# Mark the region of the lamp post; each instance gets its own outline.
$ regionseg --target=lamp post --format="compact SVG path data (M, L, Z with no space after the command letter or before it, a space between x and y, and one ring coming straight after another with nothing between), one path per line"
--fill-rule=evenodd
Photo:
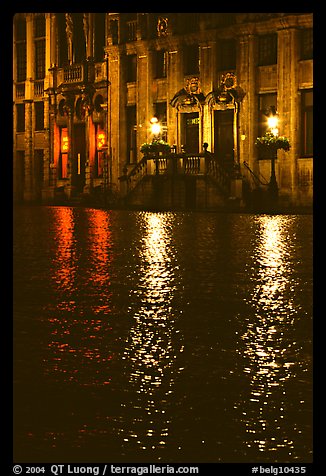
M277 158L277 149L273 147L271 150L271 172L270 181L268 187L269 192L272 200L278 200L278 186L276 178L275 167L275 161ZM269 130L272 135L277 138L279 134L278 123L279 119L278 118L278 114L274 110L268 117L267 121Z
M158 138L161 132L161 126L156 116L152 117L150 121L151 127L151 131L153 135L153 139L156 138Z
M151 126L151 132L153 136L152 143L159 138L159 136L161 132L161 126L156 116L153 116L150 121ZM158 159L156 156L155 161L155 174L158 175L159 173L159 166Z

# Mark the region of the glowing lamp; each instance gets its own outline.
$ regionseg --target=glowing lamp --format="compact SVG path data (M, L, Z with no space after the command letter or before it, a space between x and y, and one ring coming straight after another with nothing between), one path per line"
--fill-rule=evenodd
M279 132L278 125L279 120L277 115L270 115L267 120L268 126L270 130L274 136L277 136Z
M159 122L158 121L157 117L153 117L150 121L151 125L151 131L153 135L159 135L161 132L161 126Z
M277 127L278 123L278 119L277 116L269 116L268 119L268 124L269 128L273 129Z

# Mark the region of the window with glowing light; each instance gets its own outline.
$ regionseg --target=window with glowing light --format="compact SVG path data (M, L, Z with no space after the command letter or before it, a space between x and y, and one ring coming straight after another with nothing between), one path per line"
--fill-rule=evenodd
M95 176L99 178L103 176L104 162L105 154L107 143L106 133L105 132L103 128L100 124L96 124L96 141L95 164Z
M68 177L68 161L69 141L68 132L67 128L61 128L61 147L59 161L59 178L63 179Z

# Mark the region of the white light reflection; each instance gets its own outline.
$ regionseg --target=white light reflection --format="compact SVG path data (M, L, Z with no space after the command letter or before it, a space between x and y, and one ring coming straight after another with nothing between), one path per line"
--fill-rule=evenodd
M241 338L245 345L243 355L246 363L244 371L250 379L250 395L249 400L239 402L239 406L244 408L242 415L246 428L246 432L251 436L249 446L257 447L261 452L274 451L283 451L290 459L295 445L292 440L287 438L287 401L285 382L289 379L293 379L296 375L295 349L297 343L291 340L293 324L299 310L295 305L295 282L293 282L293 266L290 255L292 243L295 237L291 228L291 218L283 216L258 216L258 241L254 257L254 261L251 271L251 278L256 284L248 303L254 311L254 317L247 318L247 327Z
M135 395L133 405L126 409L128 413L127 419L133 421L120 430L125 445L136 443L138 447L144 450L164 447L169 433L169 426L170 422L167 409L177 374L181 372L183 368L177 368L177 356L182 350L181 336L176 328L176 311L172 303L176 289L175 281L178 268L176 264L174 247L171 238L170 227L174 219L173 214L141 213L139 223L142 228L142 243L138 250L140 261L138 272L139 276L139 284L135 291L135 306L129 310L133 316L134 322L129 334L124 357L128 363L130 371L129 378L130 390Z

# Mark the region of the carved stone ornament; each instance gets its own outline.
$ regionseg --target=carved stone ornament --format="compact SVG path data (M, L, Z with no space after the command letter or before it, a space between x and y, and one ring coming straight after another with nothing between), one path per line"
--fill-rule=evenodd
M167 35L168 31L168 18L159 17L158 19L157 26L157 30L158 36L163 36Z
M237 79L235 74L231 72L227 72L229 73L224 74L221 79L221 86L222 86L224 90L228 90L235 89L237 85Z
M193 78L188 78L186 81L186 86L185 88L189 95L190 94L201 94L200 81L198 77L191 77Z

